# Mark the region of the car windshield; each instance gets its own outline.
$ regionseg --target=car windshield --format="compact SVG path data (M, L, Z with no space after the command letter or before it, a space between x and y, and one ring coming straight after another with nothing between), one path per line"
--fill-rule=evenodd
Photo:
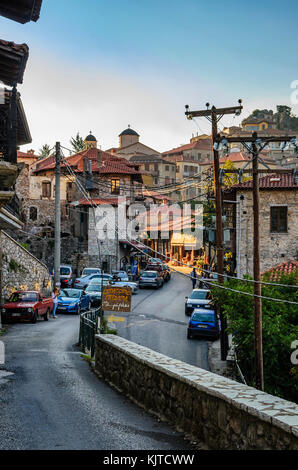
M89 268L85 268L83 271L82 276L87 276L93 274L99 273L99 269L93 268L95 269Z
M60 275L69 275L71 271L70 272L70 268L66 267L60 267Z
M208 299L209 295L208 297L209 292L207 291L194 291L190 294L189 299L198 299L203 300Z
M145 271L142 275L143 278L154 278L156 277L156 273L146 272Z
M215 321L215 317L213 313L194 313L191 319L192 320L200 322L213 322Z
M64 289L60 291L60 297L66 297L75 298L79 298L81 294L81 290L75 289Z
M94 291L99 292L101 292L101 285L99 284L91 284L86 288L86 292Z
M26 293L22 293L14 292L9 299L9 302L34 302L38 301L38 294L36 293L30 292Z

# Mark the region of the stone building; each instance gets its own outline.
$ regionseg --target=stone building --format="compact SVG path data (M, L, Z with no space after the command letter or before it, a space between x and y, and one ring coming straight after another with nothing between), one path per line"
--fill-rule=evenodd
M261 272L265 272L274 266L289 260L297 259L298 253L298 181L294 178L292 172L280 174L272 174L260 178L260 232ZM248 181L241 184L236 185L230 188L229 194L234 196L234 200L240 204L241 212L241 223L239 220L239 211L235 207L236 215L236 226L239 231L239 226L241 225L240 258L241 271L242 275L246 274L253 275L253 204L252 181Z
M85 200L85 196L78 187L80 183L93 200L113 198L126 195L129 201L133 201L143 182L142 175L136 163L131 163L125 159L97 149L97 139L91 134L85 138L85 149L62 160L60 185L61 211L61 262L71 264L80 271L82 263L88 263L88 247L89 213L88 207L79 201ZM22 220L24 224L24 232L17 238L30 245L30 249L34 254L51 268L53 267L54 228L55 220L55 155L45 158L25 165L17 183L17 193L21 203ZM24 154L19 153L20 159L25 160Z

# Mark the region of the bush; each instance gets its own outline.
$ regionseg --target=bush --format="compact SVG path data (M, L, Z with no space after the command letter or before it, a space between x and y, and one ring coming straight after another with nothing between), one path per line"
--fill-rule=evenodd
M298 339L298 324L297 305L262 299L263 341L264 381L265 392L293 401L297 401L298 391L298 367L291 364L291 355L293 351L291 347L292 342ZM254 343L254 318L253 297L219 288L214 286L212 293L216 304L220 305L224 314L227 318L228 324L228 332L232 334L238 361L244 376L249 385L255 386ZM262 285L262 296L298 302L298 294L297 289L283 287ZM223 285L242 292L253 293L253 283L231 279ZM297 273L285 275L278 281L280 284L297 285Z

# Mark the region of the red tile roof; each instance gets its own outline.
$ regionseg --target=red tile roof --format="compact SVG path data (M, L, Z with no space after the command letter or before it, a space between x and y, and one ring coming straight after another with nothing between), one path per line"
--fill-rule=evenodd
M212 150L212 144L210 139L202 139L202 140L187 144L181 146L164 152L163 153L162 155L165 156L169 155L183 153L181 152L194 149L199 150Z
M278 174L279 173L274 173L273 169L272 174L264 176L259 179L259 183L260 189L298 189L298 183L294 183L293 175L291 172ZM239 189L243 190L248 189L252 189L252 180L238 184L234 185L229 189Z
M266 274L270 275L269 276L269 280L272 281L276 281L280 280L281 276L284 274L290 274L296 272L298 269L298 262L294 260L290 260L280 264L262 273L262 277Z
M124 158L99 150L95 148L91 148L77 153L77 154L72 155L65 158L69 166L71 166L74 172L83 172L83 165L84 158L92 162L92 171L102 174L123 174L140 175L143 173L134 167L135 166ZM36 173L41 171L52 170L55 168L55 156L51 156L36 163ZM101 166L98 165L98 157L101 157ZM61 167L65 167L64 162Z
M102 205L118 205L118 198L109 198L107 197L106 199L100 198L92 198L90 202L89 200L84 198L71 204L71 205L78 206L78 205L83 206L90 206L95 205L93 206Z

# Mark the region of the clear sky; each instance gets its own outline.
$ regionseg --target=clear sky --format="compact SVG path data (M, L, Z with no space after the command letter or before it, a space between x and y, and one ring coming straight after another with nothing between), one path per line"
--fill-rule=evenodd
M183 106L188 103L192 109L202 109L207 101L218 106L233 106L239 98L243 99L244 109L241 120L254 109L264 107L274 109L277 104L285 104L293 107L293 112L298 113L298 106L290 105L291 82L298 79L298 0L250 0L211 0L44 0L39 22L22 25L0 17L0 38L20 43L26 42L31 48L23 85L19 86L34 142L25 148L39 149L44 142L53 145L58 139L69 148L69 139L79 131L84 138L92 130L103 149L118 145L118 134L129 125L139 133L142 142L162 152L187 142L193 133L210 132L209 122L201 118L196 123L185 119ZM228 116L220 125L236 125L240 120Z

